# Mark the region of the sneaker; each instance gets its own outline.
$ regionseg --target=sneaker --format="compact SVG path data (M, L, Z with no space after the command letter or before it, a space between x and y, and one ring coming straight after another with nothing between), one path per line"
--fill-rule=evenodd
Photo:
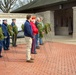
M31 60L27 60L26 62L31 63L35 63Z

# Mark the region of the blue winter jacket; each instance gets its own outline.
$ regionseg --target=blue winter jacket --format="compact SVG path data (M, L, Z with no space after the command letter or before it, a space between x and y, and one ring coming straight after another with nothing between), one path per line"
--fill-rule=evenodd
M24 34L25 36L33 38L33 33L32 28L29 21L27 19L24 25Z
M9 36L8 30L7 29L7 25L3 23L2 26L2 28L4 36Z

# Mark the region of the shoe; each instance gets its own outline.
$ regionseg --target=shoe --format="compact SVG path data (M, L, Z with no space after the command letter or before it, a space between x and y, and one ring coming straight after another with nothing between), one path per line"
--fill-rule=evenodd
M8 49L3 49L6 51Z
M7 50L10 50L8 47Z
M39 45L38 47L37 45L36 49L40 49Z
M8 49L3 49L6 50Z
M37 52L33 53L30 54L37 54Z
M17 45L13 45L13 47L17 47Z
M5 49L3 50L8 51L10 49Z
M6 46L5 48L4 46L4 50L7 50Z
M35 63L31 60L27 60L26 62L31 63Z
M4 56L0 55L0 59L1 58Z
M33 54L37 54L37 52L36 52Z
M30 60L34 60L32 57Z
M15 45L16 47L18 46L16 45Z
M43 43L39 45L44 45L44 43Z

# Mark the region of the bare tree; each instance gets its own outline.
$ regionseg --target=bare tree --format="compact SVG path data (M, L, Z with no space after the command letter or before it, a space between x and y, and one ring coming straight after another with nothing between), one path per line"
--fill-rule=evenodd
M24 5L33 1L35 0L0 0L0 9L5 13L7 13L20 7Z
M18 1L17 5L20 7L26 4L27 4L26 0L18 0L17 3Z
M12 7L13 4L16 3L17 0L0 0L0 8L4 13L8 13Z
M15 2L12 6L12 9L10 10L14 10L28 3L27 2L26 0L17 0L16 3Z
M12 6L14 6L13 9L16 9L20 7L33 1L35 0L17 0L17 3Z

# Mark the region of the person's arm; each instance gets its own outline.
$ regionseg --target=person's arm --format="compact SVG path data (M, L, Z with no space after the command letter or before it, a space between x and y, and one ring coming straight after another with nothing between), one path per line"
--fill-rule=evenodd
M7 36L5 29L5 28L2 24L3 35L6 36Z

